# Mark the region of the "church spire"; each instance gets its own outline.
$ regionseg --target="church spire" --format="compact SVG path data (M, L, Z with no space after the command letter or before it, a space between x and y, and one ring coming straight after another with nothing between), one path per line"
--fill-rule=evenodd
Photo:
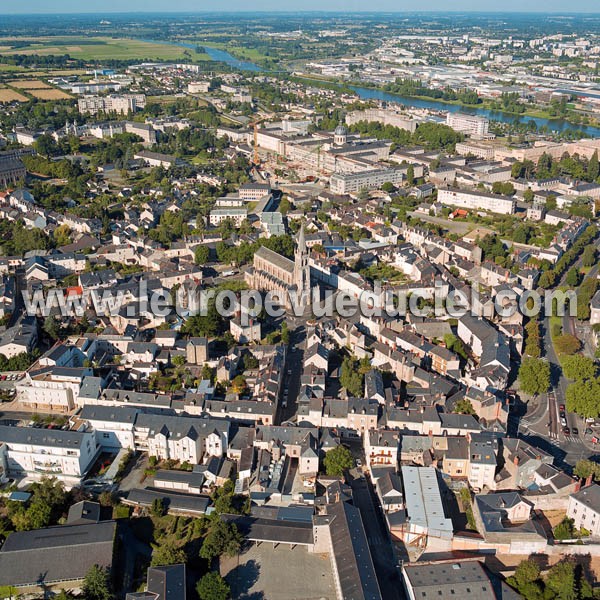
M301 227L298 239L298 252L303 255L306 251L306 245L305 236L304 225L302 222Z

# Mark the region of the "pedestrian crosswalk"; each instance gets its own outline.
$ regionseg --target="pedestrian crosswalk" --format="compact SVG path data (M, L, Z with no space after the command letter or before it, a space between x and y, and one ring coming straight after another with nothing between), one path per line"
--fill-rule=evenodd
M558 439L555 434L550 434L549 441L552 445L559 447L563 444L566 443L584 445L584 442L579 437L573 436L565 436L564 439Z

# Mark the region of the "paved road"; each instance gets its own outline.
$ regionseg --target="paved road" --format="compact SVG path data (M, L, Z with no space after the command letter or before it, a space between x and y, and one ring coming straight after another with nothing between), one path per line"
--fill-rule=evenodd
M291 319L287 318L286 321L291 332L290 337L290 343L287 356L284 378L284 388L280 402L277 422L280 423L291 419L295 416L297 409L297 399L300 388L300 380L302 372L303 356L303 346L306 335L306 329L304 325ZM281 402L285 393L287 390L287 407L284 408Z
M590 442L590 436L585 436L585 423L580 417L574 414L566 414L567 425L571 431L575 426L579 431L578 435L569 434L565 436L560 420L560 404L566 404L566 389L569 382L564 376L552 343L550 327L550 318L545 318L542 324L544 349L551 368L551 389L548 394L541 398L535 409L520 421L519 433L525 440L537 446L553 455L557 465L567 469L575 465L578 460L588 457L596 453Z
M382 595L387 600L405 600L405 596L396 562L392 545L377 497L370 481L365 478L356 478L350 482L353 492L353 502L360 511L366 533Z

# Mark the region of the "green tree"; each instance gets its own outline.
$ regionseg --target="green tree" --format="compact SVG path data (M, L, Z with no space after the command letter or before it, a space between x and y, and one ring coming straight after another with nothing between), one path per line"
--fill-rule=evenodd
M82 588L83 596L86 600L112 600L113 596L110 584L110 575L108 569L95 565L88 571L85 577Z
M558 354L572 355L579 351L581 347L581 343L578 338L570 334L564 334L559 336L554 339L554 345L555 349Z
M566 392L566 404L567 410L578 414L585 418L597 418L600 414L600 381L597 379L591 379L584 381L578 381L568 386Z
M351 469L355 464L354 459L349 449L342 445L340 445L335 448L327 452L323 461L327 475L330 476L339 477L343 475L345 470Z
M580 280L580 275L578 270L575 266L568 271L565 282L571 287L575 287L579 284Z
M281 339L282 343L286 344L286 345L290 343L290 334L288 326L286 321L283 321L281 325Z
M575 565L570 561L565 560L554 565L547 574L546 581L546 589L550 591L553 595L551 597L556 600L576 600L578 596L576 586Z
M340 383L346 390L349 395L353 397L361 397L363 393L363 387L364 377L359 371L359 364L356 358L352 356L346 356L342 362L340 374Z
M200 245L195 248L194 254L194 258L195 264L200 265L204 265L209 261L210 252L208 246L204 245Z
M565 517L561 522L554 527L553 531L553 535L556 540L562 540L573 539L575 536L574 520L570 518Z
M525 201L530 203L533 202L534 196L534 192L530 189L532 188L527 188L524 192L523 197Z
M406 177L407 185L411 186L414 184L415 180L415 174L414 167L412 164L407 167Z
M471 402L468 399L464 398L455 403L454 407L453 412L459 414L475 415L476 414Z
M561 361L563 373L568 379L579 381L592 378L596 373L596 368L594 360L579 354L569 356L565 356Z
M242 537L234 523L230 523L223 521L220 517L216 517L212 522L204 539L200 552L200 557L209 561L224 554L231 556L235 556L239 551L242 539Z
M532 395L538 395L546 392L550 386L550 364L545 360L528 357L524 357L522 361L518 376L519 382L522 390L526 393Z
M589 181L593 182L597 180L600 173L600 169L598 157L598 151L596 150L593 154L589 161L587 173Z
M198 582L196 588L197 593L200 600L226 600L229 598L231 591L229 586L219 573L212 571L205 574Z
M582 256L582 265L585 267L590 267L594 265L596 261L597 253L595 246L591 245L585 246Z
M150 510L151 514L155 517L161 517L165 515L166 511L164 500L161 498L154 498Z
M591 475L593 479L597 481L600 480L600 464L594 461L586 459L580 459L576 464L572 473L581 479L587 479Z
M540 577L540 570L537 564L530 560L525 560L518 565L514 575L507 579L507 583L517 590L526 600L543 600L543 595L542 590L543 584Z
M57 340L60 336L60 324L54 316L49 316L44 319L43 329L46 334L53 340Z
M168 566L170 565L186 563L187 557L183 548L177 546L173 540L166 540L153 546L153 549L151 563L152 566Z

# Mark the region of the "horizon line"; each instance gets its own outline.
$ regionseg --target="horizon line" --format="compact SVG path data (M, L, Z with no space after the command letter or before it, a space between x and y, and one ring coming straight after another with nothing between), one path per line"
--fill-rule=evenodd
M19 12L5 12L0 9L0 15L13 16L47 16L78 15L85 16L96 15L100 16L109 14L122 15L155 14L160 15L235 14L271 14L275 15L304 14L315 14L362 15L368 14L379 15L455 14L463 14L482 15L491 14L500 15L523 14L538 14L558 16L583 15L595 15L600 16L600 11L579 10L563 11L525 10L452 10L426 9L407 11L383 10L340 10L316 9L308 10L301 9L293 10L257 10L238 8L238 9L200 10L116 10L112 9L101 11L96 9L89 11L63 11L53 12L49 11Z

